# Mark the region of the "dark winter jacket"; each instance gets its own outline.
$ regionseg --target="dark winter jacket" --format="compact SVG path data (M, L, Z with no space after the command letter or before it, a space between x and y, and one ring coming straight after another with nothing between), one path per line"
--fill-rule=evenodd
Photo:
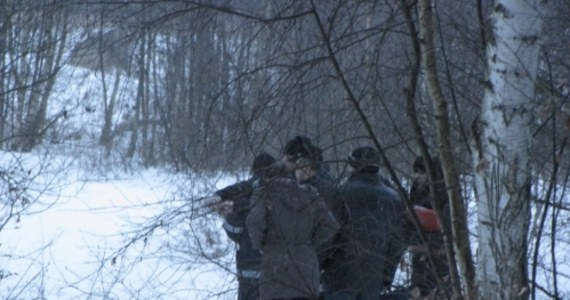
M318 296L319 284L319 269L316 248L331 238L338 229L339 225L327 208L323 200L308 186L299 186L293 178L282 176L269 181L262 187L254 190L252 198L253 207L246 222L254 248L262 250L261 276L260 283L260 299L305 297L310 298Z
M337 185L335 185L334 179L326 172L319 172L317 175L302 183L310 185L315 188L318 194L322 197L330 211L331 211L337 220L338 221L345 220L347 217L347 208Z
M354 172L341 189L350 213L349 221L344 231L348 238L349 242L340 254L344 256L345 263L337 268L340 277L335 280L336 284L335 289L347 292L354 297L362 299L377 299L387 276L390 283L404 249L403 237L405 226L405 212L403 203L399 198L396 192L382 183L383 181L377 173L361 172Z
M432 259L434 266L431 265L430 261L427 257L427 252L421 251L412 252L412 273L411 280L412 288L418 287L423 296L428 295L431 291L437 287L437 283L436 274L441 280L449 276L449 270L447 260L444 250L444 242L442 232L430 232L426 231L422 232L427 240L427 245L433 255ZM430 191L428 182L424 183L413 182L411 187L409 196L411 201L414 205L419 205L428 208L432 208L432 203L435 203L442 214L444 225L449 229L449 209L447 203L447 197L445 191L445 186L441 175L435 185L439 200L433 201ZM409 244L414 245L422 244L422 241L413 224L408 224L409 236ZM431 269L435 266L435 270Z
M433 204L435 204L437 209L441 212L444 219L445 226L449 227L449 209L445 183L443 177L441 167L436 160L435 165L436 169L435 175L436 175L434 186L435 184L435 191L437 196L435 201L430 191L430 187L429 182L420 182L415 179L412 183L409 194L409 198L412 204L421 206L426 208L433 209ZM440 232L435 233L425 232L425 233L431 241L433 247L443 248L443 239ZM411 238L412 238L411 242L412 244L421 242L418 235L415 231L416 230L413 224L408 224L412 231Z
M318 249L318 255L322 272L322 276L321 281L325 290L334 285L333 279L337 277L335 273L338 265L344 263L344 256L341 255L342 249L348 243L347 234L343 234L342 231L346 226L349 216L349 211L338 187L331 176L326 172L319 172L319 174L302 183L312 185L317 191L319 195L323 197L329 211L333 214L340 225L339 231L327 242Z
M236 265L238 276L248 278L259 278L260 273L259 270L261 262L261 253L257 250L253 249L245 223L246 219L251 207L250 198L253 192L254 185L258 184L259 180L255 177L229 186L215 193L223 199L233 201L233 211L227 215L224 221L223 227L229 237L237 244L238 248L236 255Z

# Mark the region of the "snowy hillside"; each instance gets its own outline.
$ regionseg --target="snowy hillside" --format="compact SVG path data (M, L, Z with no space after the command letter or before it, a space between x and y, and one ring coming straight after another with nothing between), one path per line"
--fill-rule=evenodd
M233 246L222 233L220 219L207 213L197 216L191 211L200 203L191 201L236 179L217 176L174 175L166 171L138 169L136 161L129 164L122 164L123 157L106 156L99 142L107 103L114 97L113 123L115 147L126 147L126 136L119 130L132 116L137 82L122 71L104 73L67 64L59 71L49 101L47 117L50 123L43 146L28 154L0 153L0 164L5 172L13 170L17 176L13 180L26 186L24 201L16 206L14 217L0 230L0 299L31 299L39 296L46 299L212 299L215 293L219 299L233 299L235 286L232 274ZM12 187L6 186L1 189L8 191Z

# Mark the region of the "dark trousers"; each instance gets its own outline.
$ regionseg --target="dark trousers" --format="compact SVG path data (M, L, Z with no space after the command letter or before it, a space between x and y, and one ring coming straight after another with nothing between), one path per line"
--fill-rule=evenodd
M383 277L383 269L382 264L377 258L375 262L371 259L347 258L348 263L344 263L328 270L322 277L325 291L325 295L324 299L329 300L352 300L356 299L363 300L378 300L382 289Z
M433 259L435 267L433 271L426 254L418 253L413 253L412 260L412 274L411 278L412 284L412 289L416 287L419 288L422 296L428 296L434 289L438 288L436 275L443 281L444 278L449 276L449 272L446 257L442 255L433 255L432 259ZM446 289L446 286L442 287Z
M238 300L259 300L259 279L256 278L238 277Z
M310 300L310 298L300 297L297 297L293 298L272 298L272 300Z
M400 290L402 291L397 291L391 292L380 297L380 300L405 300L412 299L412 297L411 293L405 290Z

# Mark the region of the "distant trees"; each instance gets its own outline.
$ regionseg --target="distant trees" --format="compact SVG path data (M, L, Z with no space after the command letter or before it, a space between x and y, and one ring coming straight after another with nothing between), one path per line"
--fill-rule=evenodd
M58 5L38 5L28 1L5 1L1 10L2 18L0 29L0 74L0 140L4 149L28 152L40 143L42 135L53 120L49 120L47 114L48 101L57 75L63 63L63 55L67 38L69 21L69 12Z
M418 155L439 157L443 165L454 223L447 234L448 257L463 284L453 282L458 296L487 299L486 292L500 288L503 298L543 295L562 297L556 279L563 275L556 268L556 259L542 262L540 253L555 253L562 241L557 237L562 215L569 208L560 187L566 187L570 161L565 156L570 114L568 106L570 62L567 34L569 6L566 0L551 0L547 11L541 1L446 1L395 1L241 1L53 2L34 7L30 1L6 1L0 22L0 149L14 151L30 151L45 141L47 131L57 137L53 143L84 143L101 150L94 165L105 161L128 167L137 166L173 165L179 170L236 170L246 168L248 160L261 148L278 153L284 140L296 134L306 134L324 149L325 157L336 174L341 174L348 149L358 144L373 144L383 153L386 174L405 195L412 158ZM58 111L53 87L63 67L87 68L100 82L88 93L77 95L77 106ZM86 134L82 128L60 135L60 128L76 126L69 115L95 114L97 134ZM547 250L540 242L548 233L551 245ZM525 34L506 36L519 27ZM530 188L548 186L547 192ZM520 18L537 22L516 23ZM542 19L547 30L540 32Z
M12 262L25 254L11 252L13 246L6 238L5 231L26 218L29 214L40 213L49 208L52 202L42 198L43 193L53 190L58 180L57 176L65 173L62 166L57 175L44 174L48 164L58 165L49 161L51 157L44 151L38 151L37 159L29 160L22 152L28 152L42 147L43 139L48 129L59 119L65 117L65 110L51 116L48 112L49 100L58 74L64 62L64 52L68 34L69 11L58 5L40 5L34 1L2 1L0 12L0 237L0 283L3 298L18 298L25 290L37 297L41 297L43 286L41 275L47 263L34 257L25 257L27 264L24 269L13 268ZM38 243L36 251L40 253L47 248L52 236ZM15 286L5 283L15 277L20 284Z

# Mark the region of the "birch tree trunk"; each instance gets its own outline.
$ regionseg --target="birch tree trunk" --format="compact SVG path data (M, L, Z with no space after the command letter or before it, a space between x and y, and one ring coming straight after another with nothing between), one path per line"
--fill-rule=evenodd
M455 166L455 161L452 149L451 134L447 104L438 77L434 40L434 26L431 0L419 0L418 5L420 21L421 59L430 97L432 101L436 117L436 129L439 151L445 182L447 187L451 220L451 234L444 228L443 232L446 237L452 236L453 252L447 247L448 261L454 261L452 256L455 255L459 270L463 288L463 296L467 299L476 299L475 286L475 272L469 237L469 233L465 208L463 201L458 173ZM452 278L455 272L450 272ZM437 216L440 221L442 216ZM455 299L459 295L453 295Z
M478 208L479 228L478 271L477 269L480 299L528 299L527 240L530 217L530 196L531 170L529 159L531 134L529 128L531 117L530 103L534 96L534 83L537 73L539 49L539 36L542 24L541 11L544 5L542 0L497 0L492 17L492 27L487 48L488 78L479 125L475 132L476 142L474 162L476 170L476 188Z

